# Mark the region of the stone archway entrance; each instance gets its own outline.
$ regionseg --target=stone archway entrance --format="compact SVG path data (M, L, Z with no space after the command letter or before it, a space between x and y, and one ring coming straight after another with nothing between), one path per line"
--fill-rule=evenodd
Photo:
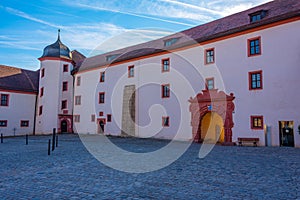
M224 126L222 117L217 113L215 112L207 112L202 118L199 124L198 132L200 135L201 133L200 138L206 138L206 142L211 143L223 143L225 138L224 135Z
M73 132L72 125L72 117L73 119L72 115L59 115L58 118L59 118L58 125L58 133L71 133Z
M223 139L219 137L218 140L219 141L226 145L232 145L232 129L234 125L232 115L235 107L233 101L235 98L233 94L227 95L222 91L218 91L216 88L211 90L204 90L195 97L189 100L190 104L191 120L193 139L196 142L201 142L205 139L216 138L216 136L212 137L212 135L217 134L221 135L223 130ZM222 123L214 121L216 118L211 116L217 114L219 120L221 119ZM210 119L208 123L206 118ZM205 125L207 127L205 130ZM209 132L209 135L206 134ZM201 133L206 132L207 133Z

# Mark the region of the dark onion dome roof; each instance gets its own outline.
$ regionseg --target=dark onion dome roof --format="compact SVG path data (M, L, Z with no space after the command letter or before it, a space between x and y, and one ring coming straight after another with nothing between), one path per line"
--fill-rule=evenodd
M41 58L47 57L64 58L71 59L71 56L69 48L60 41L60 30L58 30L58 37L56 42L52 44L45 47L42 55Z

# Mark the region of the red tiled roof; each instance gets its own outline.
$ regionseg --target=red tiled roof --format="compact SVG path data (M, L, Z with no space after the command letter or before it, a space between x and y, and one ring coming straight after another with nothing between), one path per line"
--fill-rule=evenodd
M37 71L33 71L21 69L9 66L1 65L0 66L0 89L6 90L10 90L26 92L38 92L39 78L39 70Z
M79 71L83 71L94 68L107 65L118 62L153 54L170 50L202 42L247 30L279 21L298 16L300 16L300 0L274 0L274 1L258 6L242 12L231 15L227 17L223 18L177 33L155 40L141 44L128 47L85 59L81 65ZM267 10L267 15L261 20L256 22L250 23L250 17L248 15L262 10ZM164 47L164 41L171 38L176 38L179 37L179 40L174 44L168 47ZM117 54L121 55L112 61L107 61L106 57L110 55L114 55Z

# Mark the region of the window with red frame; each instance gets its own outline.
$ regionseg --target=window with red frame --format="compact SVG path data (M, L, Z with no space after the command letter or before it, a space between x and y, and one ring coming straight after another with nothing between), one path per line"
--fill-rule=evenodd
M0 127L7 127L7 120L0 120Z
M75 105L81 105L81 96L75 96Z
M39 115L42 115L43 111L43 106L40 106L39 109Z
M44 87L40 88L40 96L41 98L44 94Z
M63 91L68 91L68 82L63 82L62 92Z
M263 129L263 116L251 116L251 129Z
M102 112L101 110L99 113L99 116L103 116L104 114L103 110Z
M128 66L128 75L129 79L130 77L134 77L134 66Z
M9 94L1 94L1 102L0 106L8 106L9 104Z
M258 90L263 89L262 75L262 71L256 71L254 72L249 72L249 90Z
M107 122L111 122L112 120L112 115L111 114L107 114Z
M105 80L105 72L101 72L100 75L100 82L104 82Z
M161 86L162 94L162 98L169 98L170 96L170 84L166 84Z
M29 121L27 120L22 120L20 123L20 127L29 127Z
M261 37L258 37L250 39L248 41L248 54L249 58L251 56L261 55Z
M162 72L169 72L170 70L170 59L168 58L166 59L162 59Z
M42 79L45 75L45 69L43 69L45 68L41 69L41 77Z
M99 95L99 104L101 104L105 103L105 93L104 92L100 92Z
M66 109L67 107L67 100L63 100L61 105L61 109Z
M68 72L69 71L69 67L68 64L64 64L63 67L63 72Z
M205 64L211 64L215 62L215 55L214 48L210 48L212 49L206 49L205 52Z
M214 87L214 78L209 78L207 79L206 80L206 88L207 90L211 90L214 89L215 85Z
M169 127L170 125L170 123L169 116L166 116L162 117L162 123L163 127Z

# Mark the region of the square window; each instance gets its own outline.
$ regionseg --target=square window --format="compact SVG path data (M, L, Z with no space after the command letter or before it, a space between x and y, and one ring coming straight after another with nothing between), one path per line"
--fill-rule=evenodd
M170 123L169 116L166 116L162 117L162 126L165 127L169 127L170 125Z
M205 52L205 64L213 64L215 61L215 57L214 48L210 48L212 49L206 49Z
M20 123L20 127L29 127L29 121L27 120L22 120Z
M103 116L104 114L103 110L102 112L101 110L99 113L99 116Z
M79 75L76 80L76 85L79 86L81 85L81 77Z
M74 115L74 121L75 123L79 123L80 121L80 115Z
M100 92L99 95L99 104L101 104L105 103L105 93L104 92Z
M107 122L111 122L112 120L112 115L111 114L107 114Z
M128 76L129 78L134 77L134 66L129 66L128 69Z
M170 85L168 84L163 85L161 86L162 94L162 98L169 98L170 96Z
M254 72L249 72L249 90L259 90L263 89L262 78L262 71L256 71Z
M211 90L215 88L214 85L214 78L210 78L206 79L206 88L207 90Z
M81 96L75 96L75 105L81 105Z
M40 106L39 109L39 115L42 115L43 111L43 106Z
M63 67L63 72L68 72L68 68L69 68L68 64L64 64Z
M45 69L43 69L45 68L41 69L41 77L42 79L45 75Z
M105 72L101 72L100 75L100 82L104 82L105 80Z
M7 120L0 120L0 127L7 127Z
M259 55L261 55L261 37L258 37L250 39L248 41L248 55L249 57Z
M63 86L62 91L68 91L68 82L63 82Z
M170 59L168 58L166 59L162 59L162 72L169 72L170 70Z
M9 104L9 94L1 94L1 102L0 106L8 106Z
M63 100L61 106L61 108L62 110L67 108L67 100Z
M261 129L259 130L263 129L263 116L251 116L251 129Z

